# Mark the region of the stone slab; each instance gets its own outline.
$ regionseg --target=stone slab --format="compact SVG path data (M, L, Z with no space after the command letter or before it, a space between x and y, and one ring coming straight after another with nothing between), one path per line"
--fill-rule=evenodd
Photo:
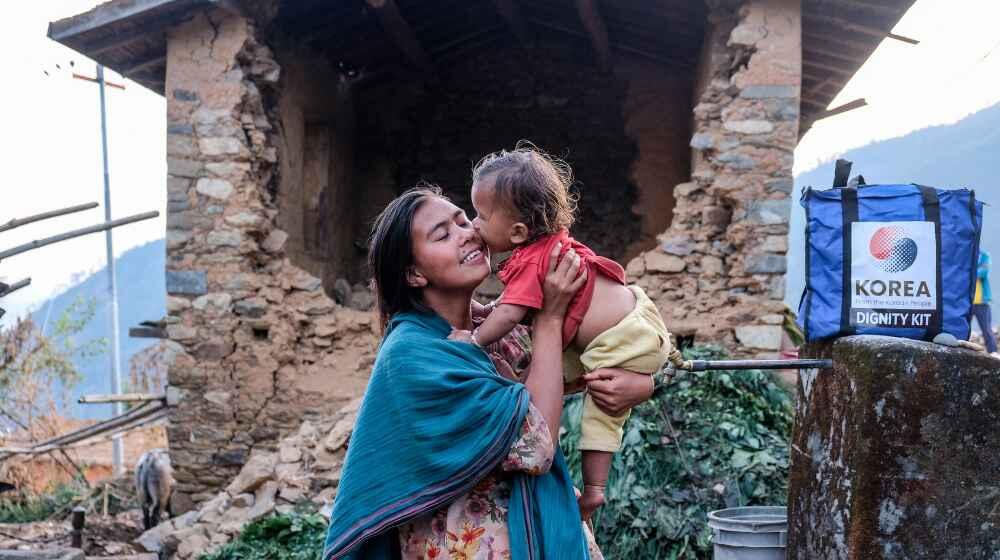
M207 293L207 273L204 271L190 271L166 270L166 290L168 294L202 295Z
M984 354L917 341L881 336L850 336L830 342L806 344L800 355L805 358L832 358L836 366L830 370L803 372L798 388L789 489L788 558L840 560L995 558L1000 547L1000 482L1000 361Z

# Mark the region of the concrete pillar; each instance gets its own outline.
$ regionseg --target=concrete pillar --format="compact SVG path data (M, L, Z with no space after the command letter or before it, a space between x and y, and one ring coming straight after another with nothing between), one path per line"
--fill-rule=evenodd
M1000 361L989 356L918 341L876 336L851 336L832 342L806 345L805 356L833 358L836 368L802 376L798 389L789 490L789 524L788 557L821 560L863 560L971 558L991 559L1000 557L1000 394Z
M721 342L743 354L774 357L780 346L792 173L792 153L797 142L801 68L801 6L799 0L747 0L736 8L721 2L712 10L696 88L691 181L676 186L674 216L671 227L659 237L659 246L631 261L627 269L634 280L650 292L674 332L697 334L697 340Z

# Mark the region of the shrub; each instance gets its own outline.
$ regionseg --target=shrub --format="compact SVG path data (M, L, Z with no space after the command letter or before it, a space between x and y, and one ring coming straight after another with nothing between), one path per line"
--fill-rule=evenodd
M85 489L78 483L58 484L47 492L39 493L28 493L0 496L0 523L27 523L45 520L68 512L84 493Z
M748 505L784 505L786 501L789 444L792 421L792 397L787 389L768 374L760 371L682 372L651 399L635 408L626 426L622 451L615 455L606 496L607 503L593 518L598 541L606 557L634 559L690 559L711 558L711 532L706 523L709 510ZM582 398L571 399L564 411L562 444L576 482L580 485L579 422ZM686 352L689 359L717 359L723 354L716 348L700 348Z
M276 514L248 524L242 531L237 539L214 552L200 556L198 560L315 560L321 557L328 523L320 514L304 511L296 511L288 514Z

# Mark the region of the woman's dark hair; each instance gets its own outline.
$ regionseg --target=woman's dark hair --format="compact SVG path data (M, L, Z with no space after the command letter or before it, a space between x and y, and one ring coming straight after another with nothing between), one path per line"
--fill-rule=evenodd
M445 198L438 187L431 185L420 185L408 190L390 202L374 221L369 241L368 262L372 276L373 286L380 317L381 326L384 330L390 318L397 313L408 311L430 312L429 308L424 304L421 290L409 285L407 281L407 270L413 265L412 228L413 217L416 212L429 197Z
M528 227L529 237L533 239L543 235L556 233L562 229L571 227L574 221L577 203L576 196L569 191L573 181L572 169L567 163L546 153L528 141L520 140L512 151L503 150L489 154L481 159L473 168L473 183L487 177L493 178L495 193L520 215L516 217Z

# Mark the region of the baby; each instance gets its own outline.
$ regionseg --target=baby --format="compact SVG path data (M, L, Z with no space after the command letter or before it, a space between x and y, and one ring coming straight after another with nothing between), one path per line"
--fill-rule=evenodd
M484 347L502 338L534 310L542 309L543 295L542 285L548 266L549 255L554 243L561 243L561 255L572 248L579 256L588 279L571 301L563 325L564 366L566 381L572 383L585 373L601 368L616 367L651 375L663 365L670 350L669 334L656 307L639 287L627 286L623 267L570 237L567 231L574 221L575 201L568 190L573 178L569 167L529 145L519 145L512 151L501 151L484 157L473 170L472 201L477 215L472 224L494 254L514 250L497 274L506 287L498 301L488 306L489 316L473 331L454 331L449 338L468 341ZM623 425L630 413L614 417L601 412L588 394L584 399L581 440L584 490L579 503L584 519L602 505L613 453L620 449Z

